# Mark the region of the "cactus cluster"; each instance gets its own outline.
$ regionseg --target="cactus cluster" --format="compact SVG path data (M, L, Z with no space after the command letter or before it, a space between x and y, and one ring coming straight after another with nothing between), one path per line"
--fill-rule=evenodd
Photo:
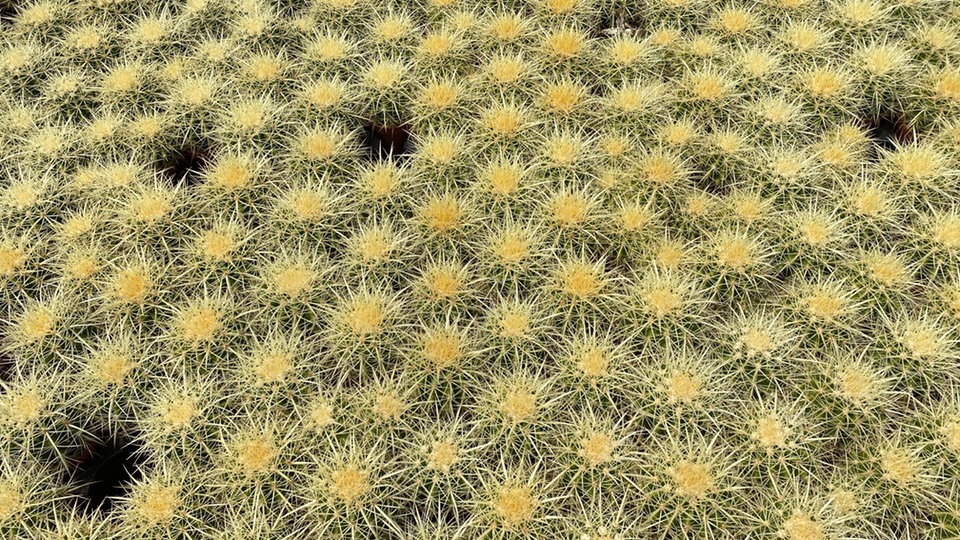
M721 538L809 540L960 538L960 4L941 0L0 0L0 537L23 539L567 538L579 540ZM130 476L109 487L89 464L122 446Z

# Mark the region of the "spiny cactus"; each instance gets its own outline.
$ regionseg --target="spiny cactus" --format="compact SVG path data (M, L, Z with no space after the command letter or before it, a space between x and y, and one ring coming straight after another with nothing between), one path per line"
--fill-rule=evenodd
M693 0L149 0L0 0L0 531L3 538L567 538L595 540L642 538L953 538L960 534L960 119L960 9L947 0L767 0L752 3Z

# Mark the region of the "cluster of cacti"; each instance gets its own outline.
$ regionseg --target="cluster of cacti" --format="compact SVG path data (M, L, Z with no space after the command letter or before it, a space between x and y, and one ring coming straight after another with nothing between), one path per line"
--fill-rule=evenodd
M692 538L879 539L960 538L960 5L951 0L100 0L0 0L0 532L2 538L565 538L591 540ZM131 475L108 487L89 463L124 446Z

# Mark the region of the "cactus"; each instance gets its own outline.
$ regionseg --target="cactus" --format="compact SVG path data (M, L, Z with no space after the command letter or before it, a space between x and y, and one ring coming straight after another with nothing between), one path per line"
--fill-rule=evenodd
M6 538L575 538L585 540L644 538L952 538L960 534L960 204L960 11L948 0L767 0L760 2L685 0L148 0L0 0L0 535Z

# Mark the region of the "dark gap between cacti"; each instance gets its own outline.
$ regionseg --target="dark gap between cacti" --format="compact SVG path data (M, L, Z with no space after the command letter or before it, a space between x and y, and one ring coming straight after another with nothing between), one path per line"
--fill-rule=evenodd
M18 12L19 2L16 0L0 0L0 23L6 24L10 24L16 16Z
M12 357L4 353L0 353L0 382L6 382L10 380L10 374L14 367L15 363ZM0 392L1 394L4 388L0 387Z
M81 455L77 458L75 474L77 481L81 486L78 492L81 508L89 513L100 511L107 513L112 507L116 498L124 495L129 484L141 477L139 468L143 460L139 444L118 435L107 434L90 441L81 451Z
M898 116L892 111L882 111L879 115L865 118L866 128L872 145L869 150L870 158L874 160L878 158L881 150L888 151L894 150L897 145L903 145L911 143L915 138L915 134L902 117Z
M639 34L643 29L644 25L644 21L640 15L628 13L624 8L614 8L609 11L602 14L598 17L592 36L599 38L610 37L615 37L621 35L632 35Z
M394 160L405 158L408 154L408 144L410 133L407 125L389 126L372 123L365 127L363 145L367 151L368 157L374 161L382 161L388 159L392 156Z
M693 173L692 173L690 177L693 184L699 189L704 192L721 198L727 195L727 186L721 182L716 181L714 174L707 174L698 171Z
M202 174L212 161L212 148L204 142L191 142L178 149L173 150L159 161L158 167L162 174L173 183L188 187L198 184L202 178Z

